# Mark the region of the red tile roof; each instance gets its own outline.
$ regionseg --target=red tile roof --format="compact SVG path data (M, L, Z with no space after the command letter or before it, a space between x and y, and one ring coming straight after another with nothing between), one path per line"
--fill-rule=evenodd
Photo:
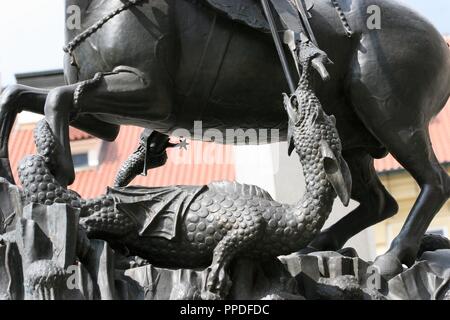
M146 186L159 186L183 184L194 185L200 185L219 180L235 180L235 171L233 147L214 144L203 143L195 141L189 141L188 151L177 148L168 150L168 162L164 167L149 171L149 175L145 177L137 177L132 184ZM117 140L112 143L103 142L99 167L77 172L76 182L70 188L78 192L84 197L88 198L97 196L105 192L107 186L111 185L120 166L135 149L138 143L142 129L128 126L123 126ZM35 153L32 130L13 130L10 141L10 154L13 171L15 175L18 162L26 155Z
M89 139L93 138L93 136L76 128L70 127L69 134L70 141L77 141L82 140Z

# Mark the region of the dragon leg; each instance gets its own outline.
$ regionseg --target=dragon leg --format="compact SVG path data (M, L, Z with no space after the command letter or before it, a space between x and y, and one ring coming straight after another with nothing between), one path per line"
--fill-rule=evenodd
M238 248L239 236L237 232L235 232L221 240L215 249L213 255L213 260L210 267L207 270L207 278L206 287L207 291L203 295L203 299L225 298L231 286L231 282L227 273L227 270Z
M263 230L260 226L256 228L241 228L239 225L239 228L227 235L219 242L214 250L212 263L207 270L207 278L206 287L207 291L202 294L202 297L206 299L217 298L225 298L229 291L232 284L228 274L228 269L232 261L240 252L244 252L251 246L257 242L261 235Z

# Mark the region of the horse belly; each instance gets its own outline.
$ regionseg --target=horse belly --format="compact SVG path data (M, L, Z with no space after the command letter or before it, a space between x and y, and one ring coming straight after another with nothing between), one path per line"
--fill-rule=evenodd
M269 36L223 18L212 11L204 8L202 9L182 1L177 5L182 7L184 15L178 19L180 37L179 64L176 81L177 85L176 126L188 129L193 128L195 121L200 121L203 129L215 129L225 132L226 129L241 129L280 128L284 137L285 135L287 120L283 107L281 93L288 90L276 52Z

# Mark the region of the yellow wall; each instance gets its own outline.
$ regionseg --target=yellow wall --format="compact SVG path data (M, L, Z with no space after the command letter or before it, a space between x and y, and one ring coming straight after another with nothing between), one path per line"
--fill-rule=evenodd
M380 176L383 183L387 189L397 201L400 207L399 212L396 216L381 223L375 226L375 237L377 254L383 254L389 247L390 243L400 231L413 205L419 194L420 190L416 182L404 171L398 172ZM443 229L447 238L450 234L450 201L447 201L430 226L429 230ZM450 166L448 166L447 171L450 175Z

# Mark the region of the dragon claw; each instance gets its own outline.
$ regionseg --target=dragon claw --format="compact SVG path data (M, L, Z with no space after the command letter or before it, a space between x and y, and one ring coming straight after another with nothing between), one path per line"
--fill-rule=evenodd
M202 299L207 300L216 300L220 299L221 300L225 298L228 294L231 288L232 283L228 275L223 267L215 266L206 270L208 274L207 279L206 291L202 295Z

